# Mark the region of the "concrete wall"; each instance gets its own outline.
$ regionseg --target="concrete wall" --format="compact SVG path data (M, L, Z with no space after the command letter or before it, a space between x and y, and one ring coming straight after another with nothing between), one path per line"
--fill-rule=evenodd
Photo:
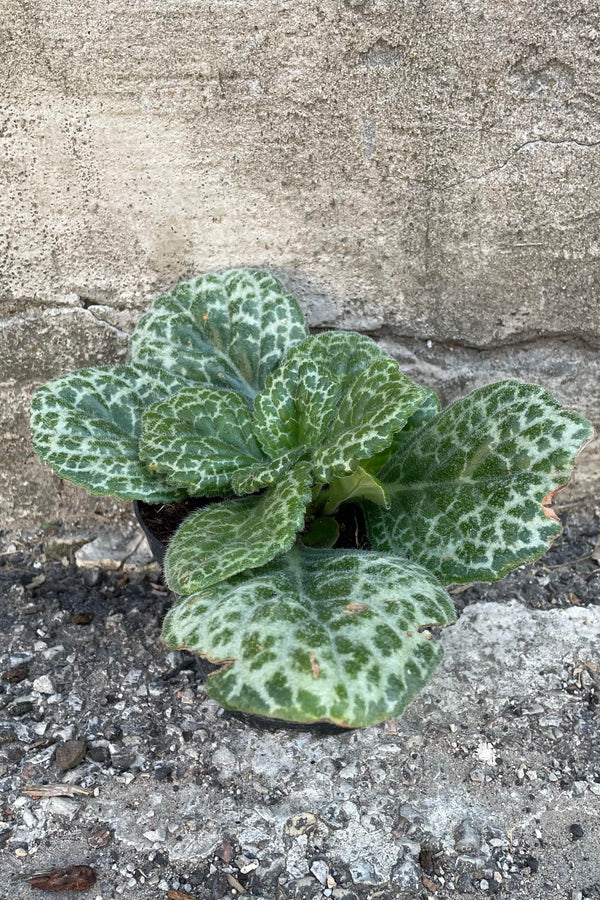
M34 385L77 366L121 360L134 321L161 289L198 272L241 264L269 266L298 291L314 325L362 329L385 341L414 376L439 389L446 400L484 381L513 375L547 384L569 405L597 418L600 334L598 177L600 160L599 11L593 0L505 0L492 4L478 0L349 0L310 2L97 0L75 4L60 0L0 0L0 152L4 185L0 194L0 389L8 434L0 486L5 497L2 525L119 513L110 501L94 501L42 470L28 446L27 403ZM597 458L588 450L574 499L597 490Z

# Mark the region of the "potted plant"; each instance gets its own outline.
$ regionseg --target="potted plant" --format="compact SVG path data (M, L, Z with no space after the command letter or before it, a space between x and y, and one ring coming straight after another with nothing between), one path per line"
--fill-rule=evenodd
M578 449L593 435L591 424L580 415L564 411L546 389L507 380L475 390L442 411L435 393L410 381L378 344L361 334L333 331L311 336L298 303L269 272L241 268L190 280L157 299L131 336L128 364L80 370L54 380L37 390L32 403L31 429L36 452L62 476L92 492L143 502L142 510L191 510L170 541L165 561L166 584L179 596L164 622L163 637L170 648L185 648L221 665L207 680L206 691L224 707L292 722L362 726L397 716L431 677L442 655L441 643L433 639L427 627L449 625L455 613L444 584L497 580L516 567L539 558L562 528L551 504L554 493L567 481Z

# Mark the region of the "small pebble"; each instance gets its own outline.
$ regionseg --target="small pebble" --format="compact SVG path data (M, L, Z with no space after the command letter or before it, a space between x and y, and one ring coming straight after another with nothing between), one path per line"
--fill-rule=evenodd
M22 662L4 671L1 676L1 679L6 682L13 685L20 683L27 678L29 669L27 662Z
M570 825L570 829L571 836L574 841L582 838L584 833L581 825L577 823Z
M464 819L457 827L454 833L454 841L455 849L460 853L477 852L481 846L481 834L471 821Z
M86 756L86 742L81 739L76 739L67 741L56 748L56 762L59 768L64 771L70 770L80 764Z
M24 700L22 701L16 701L8 705L7 710L8 714L15 717L21 717L26 715L33 710L34 706L33 701Z
M46 675L42 675L34 680L32 686L33 690L46 695L52 695L55 691L55 687L50 677Z
M327 864L324 860L317 859L312 864L310 870L317 880L323 885L327 885L327 876L329 872L329 868Z

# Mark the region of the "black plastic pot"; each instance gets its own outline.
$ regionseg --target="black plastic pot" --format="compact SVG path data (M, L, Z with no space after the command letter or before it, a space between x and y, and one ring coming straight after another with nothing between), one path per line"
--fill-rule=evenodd
M160 504L154 505L135 500L133 506L135 515L146 537L155 560L163 568L169 539L168 528L159 528L157 532L153 526L160 518L161 511L169 509L171 519L174 504ZM326 722L311 724L293 723L238 711L224 710L224 717L231 717L259 730L268 731L309 731L315 734L328 735L346 733L353 730ZM191 653L195 661L196 669L204 678L219 668L196 654ZM185 501L190 512L215 500L203 498L195 498L190 501Z
M154 558L159 565L163 568L167 548L167 544L162 541L151 529L146 522L144 515L144 508L150 506L136 499L133 503L134 514L148 541L149 546Z

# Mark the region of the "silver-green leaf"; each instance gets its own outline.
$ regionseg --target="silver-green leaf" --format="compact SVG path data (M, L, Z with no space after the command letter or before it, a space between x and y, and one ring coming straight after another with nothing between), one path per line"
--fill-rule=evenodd
M31 428L34 447L43 461L51 464L59 476L87 489L93 495L112 495L121 499L143 499L150 503L174 500L187 496L187 490L169 484L164 476L149 470L139 459L139 442L142 412L147 406L180 390L186 383L184 379L159 370L141 366L129 365L80 370L50 381L36 392L32 401Z
M232 490L232 475L237 473L240 478L252 474L257 466L265 462L265 456L253 435L251 413L245 400L236 392L197 386L184 389L169 399L153 404L143 413L140 446L140 456L152 470L164 473L172 483L186 486L190 494L200 496L224 495Z
M308 333L305 319L295 298L284 289L279 281L268 272L252 269L234 269L225 272L208 274L181 284L157 299L147 314L142 317L130 341L130 360L160 367L176 375L181 375L193 382L236 391L251 401L264 386L267 378L291 348L305 339Z
M427 570L389 554L336 550L315 550L297 547L274 562L179 601L166 617L162 636L170 647L195 651L214 662L224 662L224 667L207 678L206 692L224 707L295 722L326 721L355 728L400 715L418 691L429 681L442 656L441 645L419 630L429 625L447 625L455 619L451 599Z
M204 507L188 517L176 533L169 547L165 562L165 574L168 586L178 594L190 594L228 578L246 569L263 565L288 550L294 542L296 534L303 529L305 512L311 497L311 481L310 464L300 461L277 484L267 488L264 494L226 501Z
M369 339L353 333L330 332L310 338L290 352L279 368L269 379L265 388L255 399L254 432L265 453L275 458L300 446L309 448L313 459L315 481L324 483L336 476L351 474L362 460L389 445L395 432L399 431L425 398L425 391L401 374L395 361Z
M591 425L583 416L565 412L549 392L538 386L506 380L477 390L458 401L410 435L378 474L391 500L390 509L364 504L370 540L374 549L399 553L425 566L445 584L498 580L515 567L539 558L562 528L550 505L551 494L568 480L578 448L594 433Z

